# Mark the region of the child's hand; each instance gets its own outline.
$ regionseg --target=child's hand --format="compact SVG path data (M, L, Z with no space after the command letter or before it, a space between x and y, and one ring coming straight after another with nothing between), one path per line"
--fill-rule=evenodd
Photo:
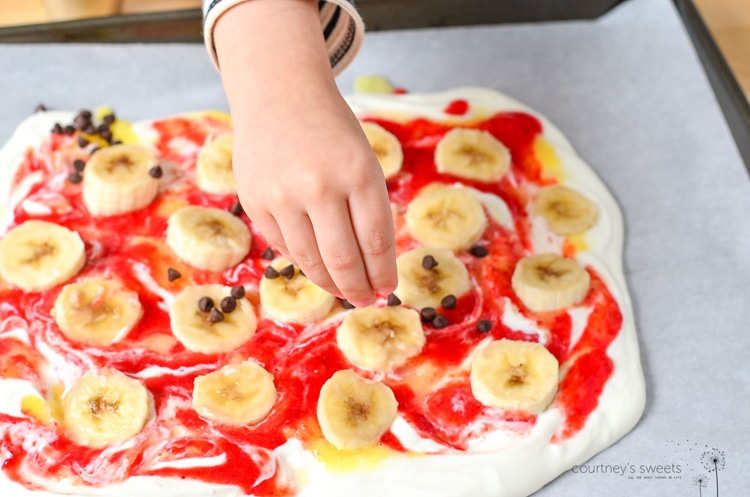
M295 263L319 286L360 306L371 302L376 293L389 294L396 286L395 245L390 208L382 171L358 123L336 88L328 61L318 18L317 3L310 0L252 0L232 8L218 20L214 34L222 74L234 121L234 167L240 199L247 213L269 242Z

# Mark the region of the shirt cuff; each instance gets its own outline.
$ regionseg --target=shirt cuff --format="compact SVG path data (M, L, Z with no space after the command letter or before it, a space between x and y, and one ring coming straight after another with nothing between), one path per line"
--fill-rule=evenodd
M321 26L325 39L330 62L334 75L337 75L347 67L355 57L361 46L365 31L363 22L352 0L320 0L319 7ZM219 69L217 56L213 39L213 30L216 22L221 15L232 7L247 0L203 0L203 31L205 44L214 66Z

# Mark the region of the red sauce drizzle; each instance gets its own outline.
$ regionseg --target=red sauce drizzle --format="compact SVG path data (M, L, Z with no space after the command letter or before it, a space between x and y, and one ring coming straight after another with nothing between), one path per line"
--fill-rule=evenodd
M464 115L469 109L469 105L467 101L460 99L458 99L453 101L448 104L443 111L445 114L456 115Z
M335 345L335 323L315 335L301 339L303 328L260 319L255 336L232 353L207 355L187 351L171 334L168 314L160 306L160 299L141 283L134 268L141 263L163 289L177 293L187 285L211 282L256 287L267 262L259 256L268 245L253 226L253 249L242 264L220 274L193 269L179 261L163 241L171 201L229 209L236 199L230 195L209 195L197 189L188 174L194 167L198 150L208 137L228 131L226 123L207 117L177 118L159 120L152 125L159 136L156 147L163 161L168 161L187 179L179 189L162 193L155 202L140 211L106 218L106 230L99 229L103 220L91 218L81 200L81 186L66 182L60 192L53 192L46 179L70 173L74 158L86 158L71 136L55 135L36 152L29 149L15 181L41 170L46 180L34 185L27 197L56 193L70 208L34 218L52 221L79 232L87 247L87 264L80 276L115 274L128 287L137 291L145 312L137 327L120 343L99 349L66 340L48 314L61 287L30 295L0 282L0 325L15 315L29 332L30 346L14 339L0 339L0 376L33 380L48 395L50 387L39 383L46 362L34 347L40 341L74 361L72 352L88 355L99 367L114 367L131 375L149 367L197 367L193 374L157 376L143 381L154 397L156 420L146 426L134 447L110 455L72 443L58 425L44 426L32 419L0 415L1 446L10 453L1 468L10 478L33 489L20 472L21 465L43 477L73 477L95 487L136 475L158 475L236 485L250 495L294 495L275 465L271 451L293 436L307 443L321 436L315 414L319 390L335 371L352 367ZM477 259L467 252L459 254L479 288L460 298L455 309L437 309L451 324L441 330L425 324L427 343L421 355L384 379L397 396L400 411L422 436L463 451L471 440L493 429L504 428L527 434L537 417L485 407L473 398L467 373L456 373L437 388L430 384L430 371L456 371L473 348L486 337L533 340L537 338L505 326L500 322L506 299L549 332L548 348L562 363L571 362L555 402L567 418L552 442L559 443L582 429L613 369L605 350L618 333L623 320L617 303L596 273L589 269L593 282L585 303L594 307L585 330L575 346L570 350L571 319L566 312L534 313L526 311L513 292L510 281L516 263L531 246L526 209L527 193L516 185L525 182L544 183L541 165L534 155L534 141L543 130L538 120L524 113L501 113L469 126L488 131L508 147L512 156L512 172L495 185L461 180L479 190L497 195L506 202L515 221L515 231L491 222L480 243L489 249L490 257ZM190 408L194 377L251 357L274 374L279 400L267 418L253 426L229 426L203 420ZM433 160L435 145L452 127L422 119L401 123L373 118L400 139L405 153L402 173L387 182L391 200L405 207L421 188L433 182L453 183L460 179L436 171ZM193 457L211 457L225 453L226 462L210 467L152 469L154 463ZM49 441L39 452L27 454L22 445L26 431ZM456 99L443 111L460 116L468 111L468 102ZM390 431L380 442L396 451L406 451ZM14 210L16 225L32 217L20 205ZM477 331L476 322L488 318L493 325L488 335ZM184 275L171 283L166 277L170 266ZM257 308L259 296L251 292L246 296ZM409 238L398 239L403 248L415 245ZM171 428L190 435L172 439ZM160 445L157 456L144 449ZM185 153L185 140L196 147ZM106 471L93 471L104 460Z

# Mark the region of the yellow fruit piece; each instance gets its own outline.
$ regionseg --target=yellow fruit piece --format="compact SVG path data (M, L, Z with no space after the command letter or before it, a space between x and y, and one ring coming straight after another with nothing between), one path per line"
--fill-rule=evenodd
M114 110L110 107L106 105L100 105L95 109L94 114L94 119L97 121L103 121L104 117L110 115L114 115Z
M131 122L121 119L116 119L110 127L112 133L113 139L126 144L137 144L141 141L138 135L134 130Z
M568 237L568 239L572 245L576 252L586 251L589 247L584 234L575 234L577 235L572 235Z
M379 464L388 459L402 455L391 448L381 444L355 449L339 449L324 439L320 439L311 443L309 448L313 455L317 460L325 465L327 471L334 473L343 473L353 471L359 469L366 469L371 470Z
M360 94L389 94L393 93L394 89L390 82L385 77L374 75L364 75L356 78L354 84L355 93Z
M534 155L541 164L544 170L544 172L560 181L561 181L566 177L560 160L553 146L542 137L537 137L534 142Z
M52 422L52 417L50 409L45 401L41 397L34 395L27 395L22 399L21 406L21 411L25 414L32 417L40 423L47 425Z

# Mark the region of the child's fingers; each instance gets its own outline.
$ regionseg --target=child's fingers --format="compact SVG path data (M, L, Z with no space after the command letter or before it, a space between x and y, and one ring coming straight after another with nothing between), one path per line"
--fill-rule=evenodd
M278 221L290 254L299 268L316 284L330 293L337 295L342 293L337 287L327 270L319 251L312 223L306 213L298 210L288 210L282 214L278 213Z
M350 198L349 208L353 226L364 262L370 286L382 295L386 295L392 292L397 284L397 274L395 260L395 242L391 210L386 190L379 182L361 193Z
M370 304L375 296L374 291L368 279L366 269L352 225L347 204L342 198L341 200L318 206L310 214L320 252L326 268L336 286L346 299L358 307Z
M262 234L265 239L271 247L280 252L282 256L294 263L295 262L289 253L282 233L274 217L267 213L251 213L246 211L254 224Z

